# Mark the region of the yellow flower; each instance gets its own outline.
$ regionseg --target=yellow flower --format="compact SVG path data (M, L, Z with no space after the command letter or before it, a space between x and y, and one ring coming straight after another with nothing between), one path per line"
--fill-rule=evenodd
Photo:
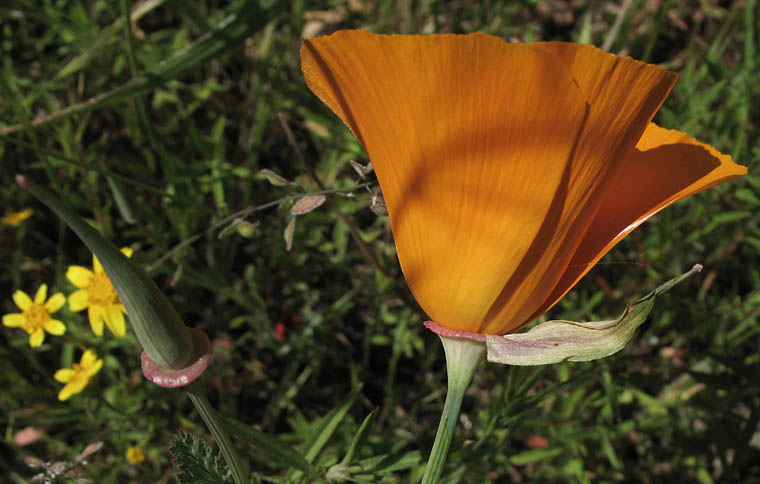
M14 227L18 227L22 222L28 218L33 214L33 209L27 208L17 212L15 212L7 208L5 214L0 220L0 222Z
M79 393L87 386L91 379L101 368L103 363L103 359L97 359L96 353L92 350L88 349L83 354L79 363L72 364L72 368L59 369L54 376L56 381L66 384L63 389L59 392L58 397L59 401L64 401L73 395Z
M93 270L78 266L69 266L66 275L70 282L80 289L70 295L68 299L69 307L74 311L81 311L88 308L88 317L93 332L98 336L103 335L103 324L105 324L113 334L119 337L126 335L126 325L124 315L126 311L117 293L97 257L93 255ZM130 258L133 251L129 248L122 248L121 252Z
M135 465L145 460L145 457L142 448L138 446L133 446L128 449L125 456L127 461L131 464Z
M65 296L61 293L56 293L47 300L47 284L42 284L38 289L33 300L25 293L19 290L15 291L12 297L16 305L21 309L23 313L12 313L4 315L2 319L3 325L10 327L19 327L30 334L29 343L31 347L40 347L45 339L45 332L55 335L61 335L65 333L66 327L61 321L52 318L51 314L57 312L66 302Z
M360 31L341 31L305 42L301 50L302 67L308 87L339 116L364 147L375 170L388 211L401 268L417 301L435 322L450 330L484 334L514 333L557 303L604 254L638 225L668 205L710 187L747 173L747 168L734 163L731 158L679 131L664 129L650 122L678 78L676 74L630 58L612 55L590 45L563 43L511 44L491 35L376 35Z

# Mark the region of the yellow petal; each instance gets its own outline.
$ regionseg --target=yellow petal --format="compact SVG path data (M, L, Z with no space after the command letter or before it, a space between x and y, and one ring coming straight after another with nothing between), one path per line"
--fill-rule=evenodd
M565 193L584 167L573 161L574 148L587 115L587 104L565 66L555 56L536 46L509 44L489 35L377 36L353 30L305 42L301 52L304 73L310 89L338 114L366 148L374 167L386 202L402 268L413 294L431 318L444 327L477 332L488 311L535 242L546 220L561 214L557 193Z
M5 214L0 221L7 224L12 226L17 227L25 220L33 214L33 210L28 208L17 212L12 211L10 210L6 210Z
M72 311L81 311L85 309L89 306L89 294L87 290L80 289L69 295L68 302L69 306Z
M73 388L72 384L68 384L64 386L64 388L59 392L58 397L59 401L65 401L70 398L73 394L72 390Z
M30 335L29 341L30 347L40 347L44 341L45 337L45 333L43 328L36 328Z
M44 304L44 308L51 314L57 312L65 304L66 300L65 296L61 293L56 293L47 300Z
M126 333L126 325L123 310L122 312L123 306L120 304L113 304L106 307L105 320L106 325L113 334L118 337L124 336Z
M103 332L103 328L105 313L103 306L95 305L90 305L88 308L88 318L90 322L91 328L93 332L96 336L102 336Z
M539 237L491 308L479 330L486 333L501 334L512 332L530 321L563 274L602 201L608 186L622 162L633 150L636 143L676 81L677 76L656 66L610 54L590 45L550 42L536 45L556 56L566 66L590 106L590 111L574 153L573 170L569 177L566 193L560 194L562 201L554 220L547 220Z
M46 284L42 284L38 289L35 295L34 299L34 303L40 305L44 304L47 297L47 286Z
M70 381L76 373L73 369L67 368L62 369L58 369L54 375L55 380L62 383L66 383Z
M103 364L103 360L101 359L97 359L89 366L88 366L86 370L88 375L91 377L98 373L100 370Z
M665 129L650 123L635 150L625 161L612 180L603 202L582 242L578 247L567 269L553 291L537 311L535 317L546 311L560 299L618 242L647 219L669 205L718 184L746 174L747 168L733 162L730 156L722 154L709 145L701 143L687 134L678 131Z
M126 452L126 459L129 463L134 465L139 463L145 460L144 453L140 447L130 447Z
M67 388L70 395L78 394L82 392L89 382L89 378L80 378L82 377L74 379L67 384L65 388Z
M50 319L44 323L44 330L53 335L61 335L65 333L66 329L65 325L61 321L53 319Z
M11 313L3 316L2 321L4 326L11 327L18 327L23 326L26 322L26 317L21 313Z
M97 257L93 254L93 271L96 273L103 273L104 271L102 266Z
M97 358L96 354L93 349L89 349L83 352L80 362L80 366L83 368L87 368L95 362Z
M18 290L13 293L12 297L15 303L22 311L26 311L31 307L33 303L31 298L25 293L22 291Z
M124 247L120 249L122 250L121 251L125 256L129 258L131 257L133 253L133 249L129 247Z
M67 270L66 276L69 281L75 286L80 289L88 288L94 275L92 271L84 267L80 266L70 266Z

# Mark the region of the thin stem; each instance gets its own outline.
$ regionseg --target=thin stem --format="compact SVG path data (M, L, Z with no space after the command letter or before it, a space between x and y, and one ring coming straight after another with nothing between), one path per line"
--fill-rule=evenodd
M217 418L217 414L204 394L198 391L199 387L195 384L192 390L188 389L187 394L192 402L216 441L231 471L235 484L246 484L248 480L246 476L245 466L240 457L221 421Z
M437 484L445 464L462 403L464 394L470 383L486 352L485 343L463 339L451 338L439 335L443 344L446 356L447 365L448 383L447 395L436 436L421 484Z

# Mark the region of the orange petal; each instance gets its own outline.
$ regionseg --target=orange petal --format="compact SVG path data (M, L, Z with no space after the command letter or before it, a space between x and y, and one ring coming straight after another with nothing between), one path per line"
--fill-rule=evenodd
M603 202L582 242L578 247L566 271L551 294L532 317L537 317L555 304L620 240L647 219L669 205L718 184L746 174L747 168L733 162L730 156L722 154L710 146L699 142L687 134L678 131L665 129L650 123L635 150L625 161L613 178Z
M340 116L365 147L377 175L387 206L401 265L407 281L418 302L439 325L458 330L477 331L491 305L532 246L546 220L555 218L557 198L574 174L569 162L589 108L565 66L544 49L529 45L508 44L495 37L483 35L378 36L359 31L346 31L305 42L302 52L302 66L309 88Z
M559 210L556 229L548 228L543 235L549 240L537 241L533 250L494 303L479 332L502 334L513 331L528 322L562 275L602 200L602 195L618 167L631 151L676 81L677 76L658 67L625 57L616 56L589 45L555 42L535 44L555 55L571 74L590 106L590 112L577 145L573 168L564 201Z

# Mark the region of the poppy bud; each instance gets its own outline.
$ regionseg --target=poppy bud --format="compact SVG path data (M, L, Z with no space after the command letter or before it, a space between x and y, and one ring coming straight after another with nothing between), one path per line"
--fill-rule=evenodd
M200 331L190 331L164 295L139 264L126 256L70 208L52 194L21 175L16 175L16 182L57 214L78 236L98 258L126 309L132 327L143 349L143 371L147 378L161 386L184 386L202 374L211 359L211 347L206 336Z

